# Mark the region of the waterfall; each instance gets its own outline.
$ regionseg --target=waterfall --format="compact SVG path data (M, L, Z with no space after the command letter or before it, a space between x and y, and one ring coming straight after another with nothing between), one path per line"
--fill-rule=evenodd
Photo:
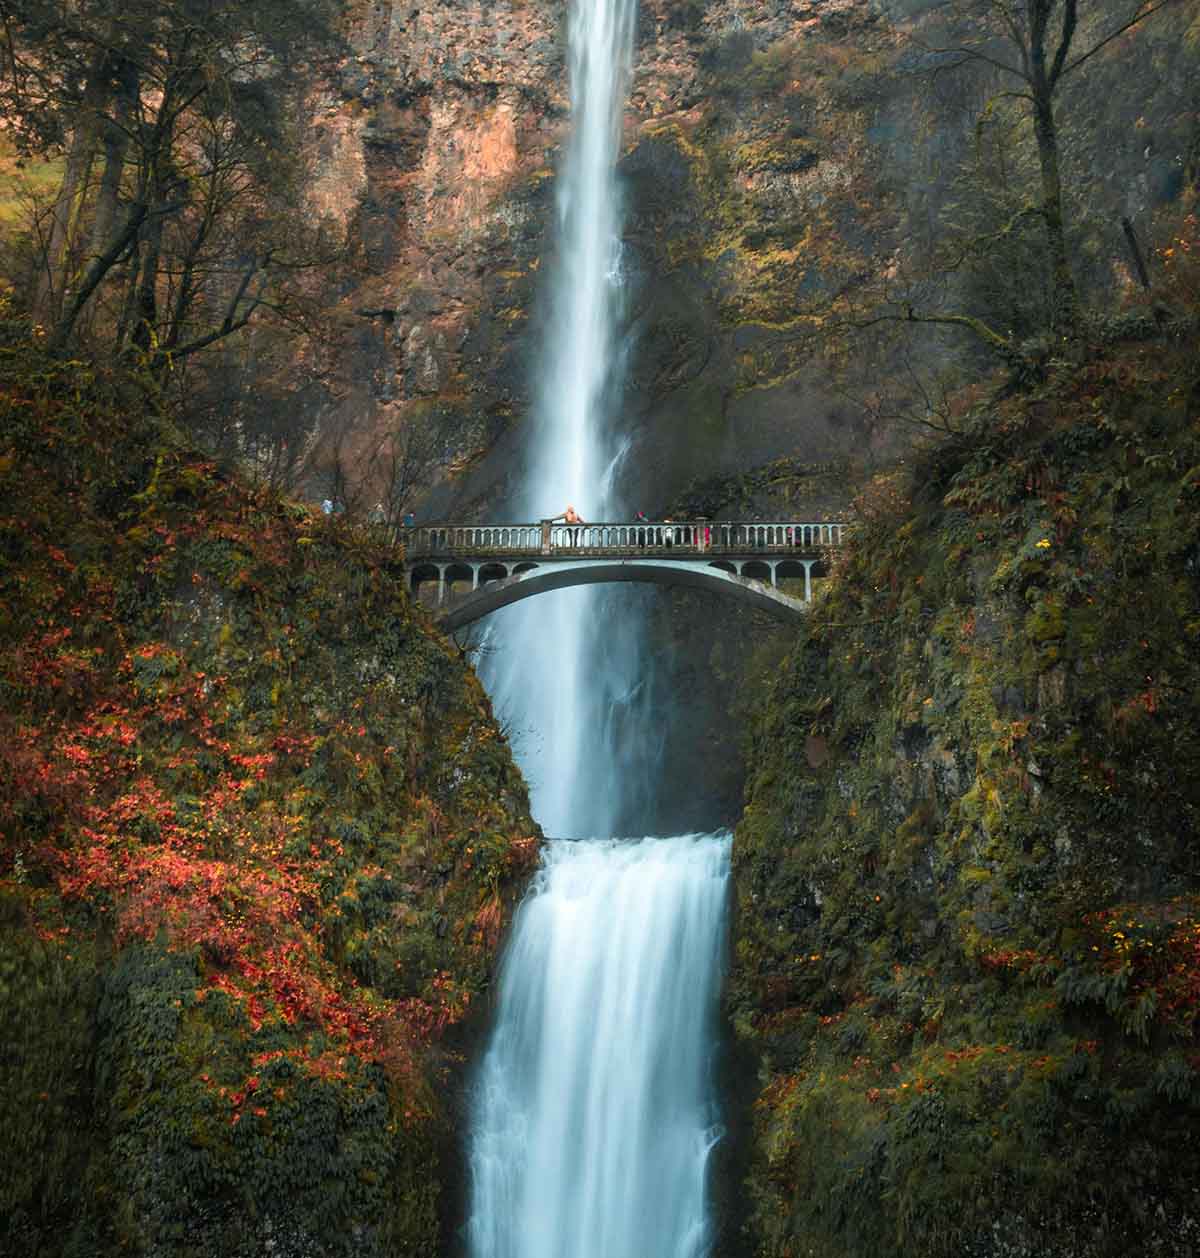
M642 648L639 603L630 593L581 588L538 596L495 614L485 638L481 672L531 784L534 812L549 835L540 870L516 920L503 965L495 1029L475 1083L469 1145L471 1199L466 1231L470 1258L701 1258L709 1251L706 1166L718 1132L711 1066L717 991L720 981L730 841L727 834L616 840L616 818L637 813L652 782L660 730L646 697L653 694L652 660ZM526 519L554 515L570 503L588 520L620 511L621 468L631 442L610 419L620 390L618 328L622 312L621 203L615 171L633 57L636 0L570 0L569 41L572 130L559 181L557 258L531 450L521 504Z
M706 1164L717 1135L710 1074L711 1026L719 974L729 846L727 834L660 839L549 843L531 894L522 906L504 966L500 997L501 1017L481 1072L471 1164L475 1194L469 1226L470 1251L474 1258L694 1258L707 1253Z
M532 443L518 508L525 519L547 518L573 505L585 519L601 519L620 509L619 466L627 448L606 414L620 383L614 366L616 330L622 308L621 201L615 172L633 58L637 0L571 0L568 31L572 128L558 184L558 232L547 336L538 375ZM635 689L641 654L637 626L627 618L605 616L602 609L611 595L597 589L571 589L517 605L496 615L486 634L481 675L509 729L534 793L538 817L548 833L562 837L613 833L625 748L616 743L612 711Z

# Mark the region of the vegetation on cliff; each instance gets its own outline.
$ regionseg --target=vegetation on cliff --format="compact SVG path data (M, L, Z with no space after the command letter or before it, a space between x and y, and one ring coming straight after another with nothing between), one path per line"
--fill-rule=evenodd
M81 334L89 345L142 352L150 371L160 372L246 328L262 315L296 319L301 309L295 276L316 265L315 234L301 213L301 143L289 130L287 114L337 46L330 26L337 8L326 0L240 5L224 0L201 6L169 0L87 0L67 6L51 0L12 0L4 9L5 38L0 53L0 95L7 121L5 137L22 155L61 159L61 179L52 200L45 204L25 185L25 237L6 256L33 318L46 327L53 345L64 348Z
M339 522L246 486L174 437L136 381L50 358L25 341L7 336L0 349L0 1087L8 1131L0 1168L0 1248L13 1253L285 1254L438 1252L450 1134L446 1082L459 1063L456 1040L486 987L510 901L538 846L523 787L478 683L405 596L396 553Z
M756 734L748 807L735 844L739 938L730 1006L737 1033L764 1071L755 1105L748 1228L762 1256L1193 1254L1200 1237L1195 1121L1200 1110L1200 786L1200 380L1192 345L1130 344L1055 372L1031 392L1000 393L957 418L956 431L864 495L854 546L793 652Z

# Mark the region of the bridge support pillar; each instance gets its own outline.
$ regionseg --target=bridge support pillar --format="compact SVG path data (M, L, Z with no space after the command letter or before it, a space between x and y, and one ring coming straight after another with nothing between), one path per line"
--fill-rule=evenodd
M476 564L471 564L472 578L472 592L477 591L479 587L479 579L480 565Z
M447 590L446 583L446 565L438 565L438 571L439 575L438 584L438 606L445 606Z
M770 562L771 580L770 584L774 588L778 588L778 580L777 575L778 561Z
M815 561L809 560L802 560L805 577L805 586L804 601L808 604L812 599L812 585L811 572Z

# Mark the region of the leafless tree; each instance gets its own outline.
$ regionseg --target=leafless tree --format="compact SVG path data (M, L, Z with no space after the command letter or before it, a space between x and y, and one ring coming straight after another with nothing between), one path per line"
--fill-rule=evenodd
M63 349L85 329L119 352L133 350L158 372L246 329L259 313L290 314L296 274L326 254L301 227L302 182L286 112L305 59L332 45L330 0L212 0L200 6L188 0L0 0L0 95L10 136L29 152L62 153L64 174L47 220L31 314L49 330L52 346Z
M1071 259L1065 213L1058 106L1062 85L1101 51L1175 0L1131 0L1111 18L1111 6L1074 0L946 0L933 13L941 34L926 33L925 25L912 37L927 59L923 69L935 74L972 64L996 73L1004 83L989 99L987 110L1002 99L1018 102L1032 126L1038 160L1039 192L1033 203L1018 210L1018 217L1035 212L1041 219L1048 252L1054 293L1053 328L1070 336L1079 328L1079 294ZM971 328L986 341L995 341L986 325Z

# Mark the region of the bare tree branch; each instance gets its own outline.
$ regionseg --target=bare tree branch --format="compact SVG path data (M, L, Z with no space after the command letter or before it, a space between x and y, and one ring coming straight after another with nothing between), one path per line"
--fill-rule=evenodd
M1064 77L1085 63L1110 43L1160 10L1175 2L1175 0L1158 0L1158 2L1148 5L1139 4L1137 9L1133 15L1087 51L1065 66L1060 77Z
M244 273L239 286L229 304L222 322L218 327L182 346L166 347L155 355L151 363L151 370L160 370L174 360L183 359L204 349L248 326L257 310L264 304L262 297L266 284L265 274L260 280L258 293L251 299L247 308L239 315L239 310L255 277L261 274L270 262L270 255L260 260L256 258Z
M1063 19L1058 47L1054 57L1049 75L1049 83L1052 90L1057 85L1073 40L1077 24L1077 0L1063 0L1064 6Z
M49 346L52 351L61 351L65 346L81 312L109 271L131 247L148 215L148 207L144 202L131 206L126 224L105 253L94 260L68 309L59 321L50 339Z
M967 314L920 314L910 306L902 313L880 312L865 318L848 320L847 325L859 330L865 330L883 323L903 323L958 327L968 330L987 346L1006 357L1011 357L1015 352L1011 341L996 332L980 319Z

